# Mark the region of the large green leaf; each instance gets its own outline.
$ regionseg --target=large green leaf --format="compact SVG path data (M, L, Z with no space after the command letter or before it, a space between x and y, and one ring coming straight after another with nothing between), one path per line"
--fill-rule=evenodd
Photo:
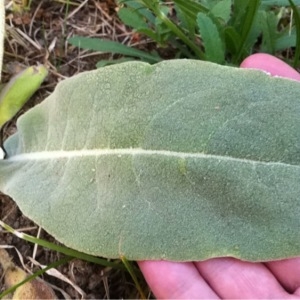
M219 66L211 63L191 60L174 60L152 65L136 62L125 63L81 74L60 83L53 94L18 120L18 131L5 142L6 158L0 161L0 189L15 200L23 212L65 244L80 251L112 258L123 255L129 259L168 259L181 261L198 260L221 256L231 256L252 261L266 261L300 255L300 84L296 81L270 77L262 72Z

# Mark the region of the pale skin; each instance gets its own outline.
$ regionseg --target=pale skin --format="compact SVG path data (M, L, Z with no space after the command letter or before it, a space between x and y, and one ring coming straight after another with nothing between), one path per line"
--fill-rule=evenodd
M143 261L137 262L155 296L162 299L273 299L300 299L300 258L295 258L278 261L263 263L253 263L241 261L233 258L216 258L205 261L181 263L165 261ZM290 78L300 81L300 74L280 60L272 56L265 54L255 54L244 60L241 65L242 68L253 68L263 70L268 72L273 76L278 76Z

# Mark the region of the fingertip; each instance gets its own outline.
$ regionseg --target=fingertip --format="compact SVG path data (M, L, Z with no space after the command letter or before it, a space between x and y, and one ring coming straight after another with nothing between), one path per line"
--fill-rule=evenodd
M258 53L249 56L241 63L240 67L242 68L246 68L257 69L265 71L269 73L273 76L278 76L293 79L299 81L300 81L300 75L297 71L287 64L281 60L269 54L263 53Z
M138 264L150 288L156 297L162 299L219 299L219 298L202 277L193 263L189 262L184 263L167 261L139 261Z

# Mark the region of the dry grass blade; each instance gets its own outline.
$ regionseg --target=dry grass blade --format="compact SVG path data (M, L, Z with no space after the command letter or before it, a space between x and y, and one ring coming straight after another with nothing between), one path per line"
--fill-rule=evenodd
M46 274L56 278L65 282L72 286L80 295L82 300L83 299L86 297L86 293L77 285L75 284L68 278L56 269L51 269L47 271L46 270ZM41 264L32 258L29 258L32 263L42 269L45 269L47 266Z
M52 299L56 299L56 296L54 292L48 284L40 279L35 278L29 282L28 274L21 268L14 264L13 259L9 255L7 251L2 247L0 247L0 264L3 270L5 287L9 290L5 292L1 295L3 296L10 292L13 292L13 299L46 299L44 298Z

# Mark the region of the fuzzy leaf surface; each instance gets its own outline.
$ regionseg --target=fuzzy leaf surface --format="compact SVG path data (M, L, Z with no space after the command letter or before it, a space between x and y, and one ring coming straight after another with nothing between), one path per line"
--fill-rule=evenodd
M69 247L91 254L112 258L122 255L131 260L162 259L181 261L203 260L214 257L229 256L251 261L267 261L300 255L300 82L278 78L273 78L259 71L219 66L208 62L189 60L173 60L151 65L139 62L128 62L80 74L59 84L53 94L18 119L18 131L5 142L6 158L0 161L0 190L14 199L24 213Z

